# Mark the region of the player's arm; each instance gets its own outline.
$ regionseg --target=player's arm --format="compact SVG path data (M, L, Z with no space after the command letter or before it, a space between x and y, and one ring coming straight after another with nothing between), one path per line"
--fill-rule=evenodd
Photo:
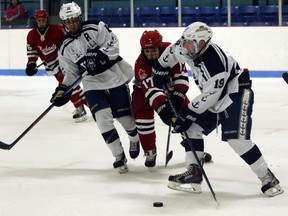
M141 81L141 88L150 105L157 113L161 119L165 124L169 125L171 120L173 116L171 108L163 92L163 90L158 88L154 86L153 82L152 77L149 77Z
M59 63L64 76L63 82L57 86L50 100L50 102L54 104L56 106L62 106L67 103L70 99L71 95L73 91L70 91L68 94L64 95L64 94L70 86L70 85L76 81L79 76L81 76L81 73L77 65L70 60L70 59L65 56L68 55L69 54L65 53L66 55L62 55L60 51L59 50L58 55ZM62 51L65 52L68 50L64 51L66 50Z
M113 33L112 32L104 22L100 21L97 26L95 24L95 28L98 30L95 29L97 37L97 42L98 46L91 49L87 50L86 56L86 60L85 64L87 71L90 75L96 75L102 73L113 66L115 64L119 61L123 60L122 59L119 55L119 42L117 36Z
M203 87L202 93L194 98L189 104L189 108L194 112L198 114L200 114L204 112L212 106L218 101L226 85L228 77L228 73L227 72L223 72L215 75L209 79L209 80Z
M220 98L224 88L225 88L228 77L228 73L227 72L223 72L215 75L209 79L207 83L203 86L203 90L201 94L197 96L187 105L180 110L179 115L174 123L174 128L176 132L180 132L185 131L191 126L192 122L196 120L200 114L204 112L215 104L219 99Z
M28 76L32 76L36 74L37 72L38 71L36 62L37 62L39 56L37 51L36 46L33 42L33 37L32 32L29 32L27 36L27 39L26 48L28 60L27 62L25 71Z
M187 70L185 64L186 63L177 63L171 70L171 74L173 75L172 79L172 83L173 87L171 92L170 93L173 103L178 112L183 105L183 102L188 99L186 95L187 92L189 88L189 80Z
M164 84L170 81L169 78L169 73L171 68L179 62L175 53L175 44L171 44L166 48L159 58L152 67L153 77L154 86L159 87L157 88L162 88L163 84Z
M119 56L119 42L118 38L104 22L100 21L98 25L99 30L98 37L98 42L100 46L99 51L100 51L106 55L107 55L110 60L114 60L118 58Z

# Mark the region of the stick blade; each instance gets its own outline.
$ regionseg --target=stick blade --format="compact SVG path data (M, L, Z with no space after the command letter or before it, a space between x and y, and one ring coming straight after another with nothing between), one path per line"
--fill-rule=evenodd
M282 75L282 77L287 84L288 84L288 72L284 72Z
M1 141L0 142L0 148L6 150L10 150L12 147L12 145L7 144Z
M166 155L165 166L166 168L167 166L167 165L173 156L173 151L171 151Z

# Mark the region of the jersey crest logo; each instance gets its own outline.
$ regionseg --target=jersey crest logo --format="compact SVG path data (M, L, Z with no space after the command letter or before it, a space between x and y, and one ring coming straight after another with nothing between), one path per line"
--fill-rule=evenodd
M147 75L145 71L146 70L140 69L138 73L139 76L141 80L143 80L147 78Z
M83 56L80 50L79 49L77 50L72 46L71 46L68 48L69 52L69 53L73 61L74 62L80 61L78 60Z
M200 102L198 101L196 102L192 102L192 107L196 109L200 108L199 107Z
M164 56L163 59L164 62L168 62L169 56L169 54L168 54Z
M49 47L46 45L46 47L38 46L39 50L45 55L48 55L52 53L56 50L57 50L57 48L56 44L53 44L53 45Z

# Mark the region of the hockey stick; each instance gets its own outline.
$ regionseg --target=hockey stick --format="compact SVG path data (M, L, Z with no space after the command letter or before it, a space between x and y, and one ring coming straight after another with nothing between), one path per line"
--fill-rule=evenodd
M56 53L57 54L53 55L50 57L45 61L44 61L38 65L36 66L36 70L37 69L49 61L56 57L57 57L58 54Z
M288 72L284 72L282 75L282 77L287 84L288 84Z
M165 162L165 166L166 168L169 161L170 161L173 155L173 151L172 150L169 152L170 139L171 133L172 124L170 123L169 125L168 134L166 148L166 155Z
M0 142L0 148L6 150L10 150L13 146L17 144L19 140L25 136L42 118L54 107L54 104L52 103L35 121L17 138L10 144L7 144L1 141ZM81 77L80 77L65 91L64 96L66 95L74 89L82 80L88 73L87 71L83 73Z
M183 134L196 160L196 161L199 166L203 176L209 188L214 199L219 206L219 204L217 200L216 195L205 172L203 168L202 164L197 155L193 145L189 138L189 137L186 131L184 131ZM167 84L163 84L163 89L167 99L171 107L172 111L176 118L178 117L178 114L176 109L171 98L169 93Z

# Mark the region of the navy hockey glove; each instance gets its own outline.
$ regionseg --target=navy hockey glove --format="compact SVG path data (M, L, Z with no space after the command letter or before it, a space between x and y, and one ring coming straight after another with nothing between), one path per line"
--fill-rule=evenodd
M107 55L106 55L98 49L90 49L92 50L88 50L86 56L86 60L85 64L88 74L93 76L98 74L102 73L110 67L110 61Z
M169 103L167 102L165 102L165 103L159 106L156 110L156 111L163 122L164 123L169 126L172 119L174 116L170 107Z
M71 90L68 94L64 95L65 92L67 91L68 87L64 85L59 85L55 90L55 92L53 93L51 98L50 101L52 103L56 106L58 107L62 106L67 103L70 99L72 92Z
M26 70L25 71L27 76L32 76L36 74L38 70L37 67L36 63L34 62L28 62L26 66Z
M163 68L157 60L156 62L152 68L153 75L152 75L154 86L160 89L162 89L162 86L170 82L169 76L169 72L170 68Z
M178 133L180 133L188 130L194 121L196 121L198 114L194 113L188 106L187 104L186 106L181 109L180 110L179 114L175 121L174 120L172 126L174 127L174 131Z
M171 98L172 100L176 110L179 111L181 108L185 99L185 94L182 93L182 92L175 90L171 93Z

